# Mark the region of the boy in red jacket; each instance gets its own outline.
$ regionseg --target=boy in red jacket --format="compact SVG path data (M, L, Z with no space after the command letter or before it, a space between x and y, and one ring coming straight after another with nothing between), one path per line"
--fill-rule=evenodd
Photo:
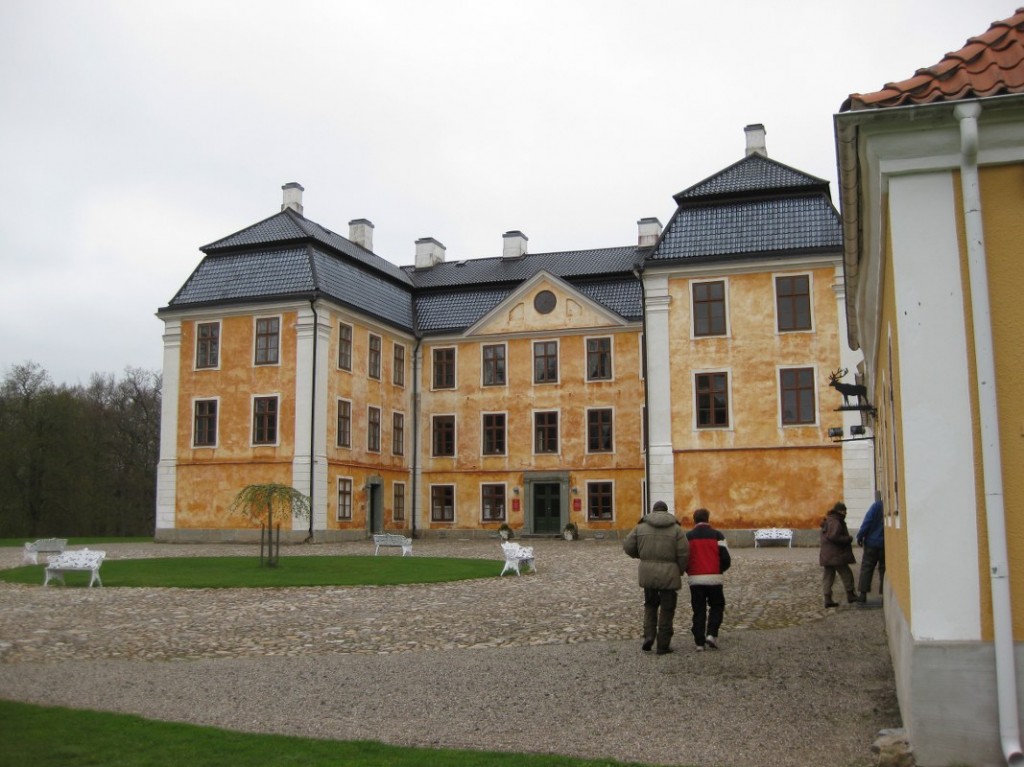
M706 647L718 650L718 634L724 615L725 602L723 586L723 574L731 566L731 558L724 535L709 525L710 513L706 508L698 508L693 515L695 526L686 535L690 548L690 554L687 570L693 616L692 629L697 651L704 651Z

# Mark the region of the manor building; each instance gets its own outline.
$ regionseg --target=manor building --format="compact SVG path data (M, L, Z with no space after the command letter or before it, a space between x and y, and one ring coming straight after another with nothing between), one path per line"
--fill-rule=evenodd
M357 538L385 529L421 535L490 534L504 523L526 534L557 534L571 521L585 537L629 531L656 497L684 516L701 504L715 510L716 525L737 530L771 525L813 529L828 504L851 493L869 504L874 478L854 445L829 440L828 429L852 421L828 383L828 372L857 365L846 348L841 230L826 182L766 157L763 126L749 126L744 159L674 196L678 208L665 229L655 218L640 219L635 245L532 254L522 231L505 232L499 256L449 261L444 246L432 237L416 241L414 265L399 267L373 252L373 225L364 219L351 220L346 238L304 217L300 184L286 184L281 212L202 248L205 258L158 316L164 321L164 388L156 536L165 540L245 538L255 534L227 510L237 490L251 483L281 482L310 495L313 513L285 535L323 540Z

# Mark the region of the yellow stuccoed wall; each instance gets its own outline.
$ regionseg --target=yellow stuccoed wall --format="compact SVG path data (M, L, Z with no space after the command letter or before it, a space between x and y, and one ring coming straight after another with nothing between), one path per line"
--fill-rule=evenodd
M834 268L735 274L727 277L728 336L723 337L691 338L691 279L678 278L670 281L672 421L677 513L684 516L700 505L711 509L715 525L724 528L751 528L773 526L816 528L829 507L843 497L842 451L827 438L828 427L841 421L833 410L843 402L840 395L828 385L828 372L839 368L839 345ZM810 426L781 426L778 383L780 366L816 367L818 422ZM811 274L813 332L776 333L774 277L783 274ZM693 372L728 371L732 429L696 429Z
M1021 257L1024 240L1024 218L1021 214L1021 205L1024 198L1024 164L982 168L980 176L985 243L986 247L996 369L996 388L999 406L1000 440L1011 598L1014 607L1013 628L1015 641L1024 641L1024 470L1024 344L1020 338L1024 327L1024 305L1020 295L1024 280L1024 261ZM991 638L991 621L986 617L985 636ZM986 567L985 588L989 585ZM987 565L987 549L983 561Z
M221 318L219 369L195 370L195 321L184 321L182 325L177 484L177 525L181 528L231 529L252 526L242 517L229 514L228 508L235 495L247 484L277 482L290 484L294 442L295 312L257 314L261 317L279 316L281 320L279 364L254 366L255 319L253 315ZM252 397L261 395L279 396L278 445L256 447L252 445ZM216 448L192 448L193 400L218 397L218 435ZM218 466L217 472L207 470L212 465Z
M409 473L413 450L412 367L415 341L382 326L368 324L349 315L332 312L327 315L331 330L328 358L327 439L328 477L327 486L327 528L333 530L368 530L368 494L366 487L371 478L381 479L384 529L405 529L411 525L412 489ZM352 402L351 447L338 447L338 399ZM369 451L367 444L368 405L381 409L381 451ZM351 520L338 520L338 478L352 479L353 492ZM341 369L338 364L340 329L342 323L352 326L352 371ZM369 338L371 334L381 337L381 374L379 380L368 377ZM405 521L394 521L394 485L396 481L406 483ZM404 414L404 451L402 455L394 455L393 415L397 412ZM403 386L394 384L395 344L405 347Z
M505 306L466 339L435 340L423 345L422 397L423 482L419 489L425 527L433 529L497 528L499 523L481 521L481 483L507 483L507 523L515 530L525 525L526 500L520 495L518 511L514 509L512 487L523 488L525 472L571 471L569 484L578 488L580 494L568 499L570 519L586 530L630 529L641 517L644 465L641 451L643 384L640 374L640 325L624 327L555 284L542 281L520 299ZM586 409L597 407L614 408L614 453L586 454ZM560 453L553 455L533 455L533 413L537 410L559 410ZM586 382L586 337L612 337L613 375L612 381ZM614 517L613 521L586 521L586 480L615 482ZM507 456L481 456L481 415L486 412L506 412ZM533 342L541 339L558 341L559 382L550 384L533 384ZM507 385L483 387L481 383L482 345L506 343ZM456 415L456 456L431 458L431 415ZM456 348L457 390L433 390L432 358L434 348ZM430 484L455 484L455 523L430 522ZM533 298L540 290L551 290L556 296L556 310L546 315L534 311ZM581 509L572 511L573 498L579 498Z
M881 307L879 351L875 384L871 400L878 408L878 417L874 424L877 480L878 489L882 492L885 511L886 581L896 594L895 604L903 609L905 622L910 623L911 612L908 528L914 521L905 515L906 501L903 491L905 483L901 468L906 464L902 454L902 436L897 427L902 406L899 372L899 340L896 318L894 280L888 222L885 224L886 237ZM884 215L888 218L887 200L883 207ZM890 408L890 388L893 404Z

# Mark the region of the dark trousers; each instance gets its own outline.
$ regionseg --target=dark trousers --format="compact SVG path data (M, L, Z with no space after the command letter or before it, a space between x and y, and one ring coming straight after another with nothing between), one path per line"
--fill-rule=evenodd
M691 630L697 646L704 646L706 636L717 636L724 616L725 601L723 585L690 585L691 602L693 617Z
M831 601L834 581L837 574L838 574L844 586L848 596L855 593L854 584L854 580L851 568L847 563L835 566L823 566L823 574L822 583L825 600L827 602Z
M644 588L644 641L657 641L657 649L663 651L669 648L673 632L673 624L677 601L677 591Z
M859 576L859 591L865 595L870 593L874 571L877 565L879 573L879 593L881 594L885 570L885 556L884 547L866 547L863 551Z

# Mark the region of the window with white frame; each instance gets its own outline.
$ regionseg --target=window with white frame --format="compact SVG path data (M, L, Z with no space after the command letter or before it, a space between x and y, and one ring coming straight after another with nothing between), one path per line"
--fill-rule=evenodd
M278 396L260 396L253 399L253 424L252 441L254 445L273 445L277 443L278 435Z
M219 367L219 346L220 322L205 322L196 324L196 357L195 368L200 369L211 369Z
M338 367L344 370L351 371L352 367L353 343L353 329L352 325L344 323L339 323Z
M593 521L610 520L614 519L614 483L609 481L587 481L587 519Z
M779 371L781 410L781 422L785 425L810 425L816 423L816 391L814 369L810 367L802 368L784 368Z
M202 399L194 401L193 447L216 447L217 443L218 413L218 399Z
M338 447L351 447L352 427L352 409L351 402L347 400L338 400L337 405L337 432L336 443Z
M337 521L350 521L352 518L353 496L353 482L351 478L344 477L338 478L337 491Z
M502 484L481 484L481 518L483 522L494 521L504 521L506 517L506 486Z
M612 337L601 337L599 338L587 338L586 343L586 375L588 381L603 381L612 379Z
M692 282L692 300L693 334L696 337L725 335L727 331L725 281L720 280L705 282Z
M255 365L275 365L279 363L280 343L280 317L275 317L256 318L255 327Z
M380 452L381 448L381 408L373 406L368 406L367 441L367 450L373 452Z
M431 502L431 522L454 522L454 509L455 489L455 485L433 485L430 492Z
M729 428L729 407L728 374L724 372L695 373L695 398L696 424L697 428Z
M393 520L397 522L405 521L406 513L406 487L405 482L393 482Z

